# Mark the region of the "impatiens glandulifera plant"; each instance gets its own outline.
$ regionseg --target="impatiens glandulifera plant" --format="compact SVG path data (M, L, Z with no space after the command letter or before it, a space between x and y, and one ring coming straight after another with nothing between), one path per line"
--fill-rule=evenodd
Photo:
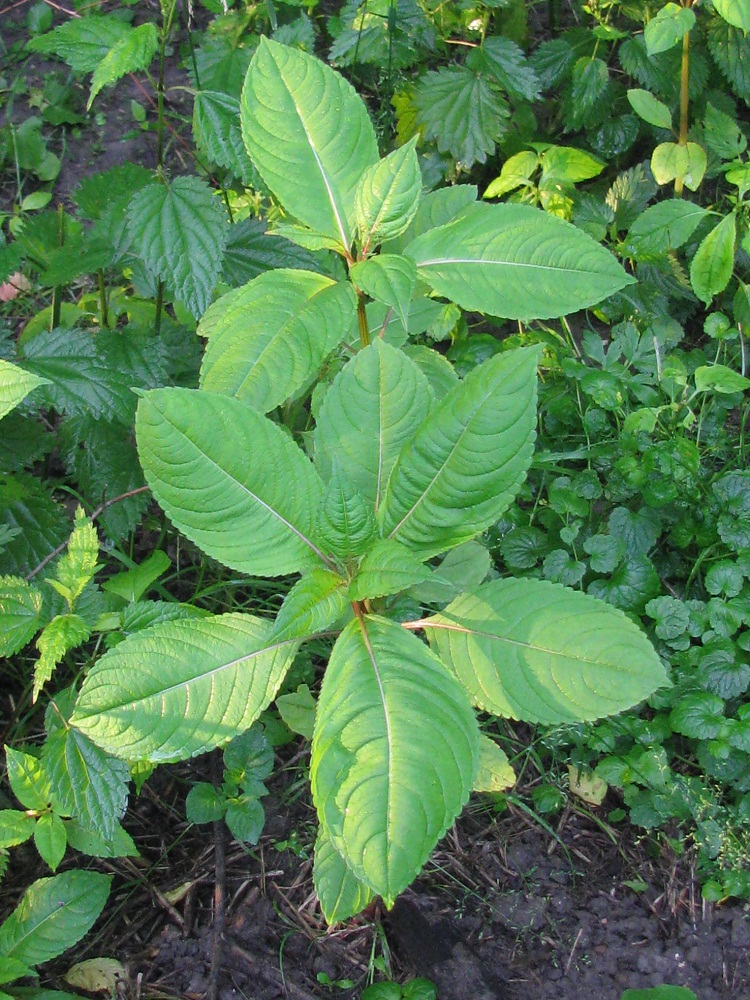
M249 67L242 99L242 134L258 174L289 216L282 231L304 246L332 248L347 263L348 281L303 270L270 271L214 302L199 325L207 341L199 389L165 388L142 393L135 422L139 455L152 493L178 529L203 551L233 569L256 577L300 574L274 622L242 612L162 623L128 638L102 656L85 678L69 724L110 753L132 762L178 761L223 745L248 728L272 702L301 644L314 637L336 636L317 702L309 772L320 823L313 878L327 920L343 920L380 895L388 906L415 877L474 789L487 788L511 772L498 747L481 734L474 709L513 719L562 724L620 712L666 683L664 667L646 638L623 613L583 594L539 580L496 579L458 595L440 612L404 621L402 594L433 583L431 560L475 538L498 520L513 499L531 463L535 433L537 346L500 352L459 381L447 362L425 349L411 356L390 333L389 310L408 331L413 309L437 295L466 309L519 319L556 316L594 304L633 281L609 253L575 227L528 206L477 204L473 187L450 188L424 195L413 142L380 159L366 107L344 78L306 54L263 39ZM325 360L343 343L353 355L328 384L320 383L312 461L288 432L264 415L312 387ZM370 338L368 297L385 309L380 336ZM361 347L354 353L348 342L358 326Z

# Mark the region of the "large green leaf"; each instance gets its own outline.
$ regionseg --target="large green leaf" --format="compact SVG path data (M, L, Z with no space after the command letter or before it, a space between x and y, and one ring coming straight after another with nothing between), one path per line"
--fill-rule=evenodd
M356 298L349 282L337 282L320 274L296 269L278 269L261 275L242 288L230 292L212 305L203 318L198 330L208 341L201 371L201 387L234 396L265 413L285 401L317 373L323 360L346 336L356 313Z
M34 636L42 623L42 610L43 600L42 593L20 577L6 576L0 578L0 657L9 657L25 646Z
M704 238L694 256L690 269L690 282L697 296L708 305L716 294L724 290L731 278L734 262L734 249L736 237L736 222L734 213L730 213Z
M391 539L378 539L365 554L349 587L349 596L354 602L386 596L400 592L425 581L430 577L431 572L411 550Z
M373 127L364 104L348 82L320 61L305 53L262 38L248 70L241 101L241 116L243 136L248 153L265 182L287 210L304 224L333 238L346 248L351 244L355 190L364 171L378 160L377 144Z
M729 24L746 32L750 31L750 3L746 0L713 0L713 5L718 14Z
M371 246L400 235L408 228L418 208L422 187L422 179L416 152L416 137L370 167L363 175L356 190L355 213L360 243L366 250Z
M139 402L136 419L137 444L146 479L154 495L176 526L208 554L231 567L256 576L276 576L299 571L325 561L312 537L312 523L323 489L314 467L286 433L261 414L234 398L202 391L169 388L148 392Z
M499 716L553 724L589 720L623 711L642 700L668 681L663 665L643 632L623 613L587 595L548 582L529 579L495 580L451 603L443 612L423 622L434 650L464 684L474 702L483 709Z
M205 152L210 160L226 168L246 184L250 183L252 175L252 166L243 143L239 118L239 100L228 93L207 90L198 92L195 96L192 125L194 138L199 149Z
M314 852L313 880L321 909L328 923L332 924L346 920L362 911L373 900L373 892L369 887L356 878L342 857L335 849L324 827L320 824Z
M347 592L345 581L336 573L323 569L317 569L302 577L288 593L282 605L274 625L274 637L279 638L301 638L310 636L330 628L342 615L348 606Z
M67 63L75 71L83 73L94 72L110 50L120 41L131 33L133 28L115 15L111 14L102 15L90 14L86 17L67 20L46 34L31 38L27 44L28 49L35 52L55 55Z
M18 575L32 570L69 536L69 524L62 507L58 505L38 478L27 474L20 473L13 476L0 475L0 534L4 534L3 568Z
M146 69L153 58L159 45L159 34L155 24L147 22L129 31L125 36L118 40L99 63L93 73L90 95L87 104L87 110L89 110L95 98L103 87L112 85L124 75Z
M0 359L0 419L13 409L36 387L49 381L6 361Z
M531 462L536 419L536 382L537 348L527 348L499 354L482 364L445 396L398 454L379 513L381 533L402 542L426 558L464 542L497 520L514 496Z
M690 201L682 199L668 199L650 207L634 221L628 232L628 248L632 248L636 254L664 254L683 245L690 237L707 213L706 209Z
M203 619L164 622L147 631L130 636L101 657L85 679L70 722L106 751L127 759L159 762L185 759L226 743L250 726L272 700L298 646L297 640L273 640L270 623L246 614L232 613Z
M133 196L128 207L128 230L134 251L154 274L165 282L170 292L196 316L200 316L207 308L222 271L222 259L227 233L226 217L222 206L204 180L190 176L177 177L169 184L154 183L143 188Z
M112 876L92 871L71 870L51 878L39 879L31 885L16 908L0 928L0 955L18 960L29 966L35 966L54 958L78 942L89 930L101 912L107 899Z
M334 380L324 399L315 431L316 461L326 475L336 463L343 477L369 501L376 506L380 503L390 471L404 445L428 414L432 400L432 393L426 378L415 364L400 351L377 339L347 363Z
M350 275L355 284L370 297L396 311L404 327L408 329L408 313L417 279L416 267L412 259L404 256L392 254L380 254L374 257L360 262L351 267Z
M391 905L399 893L411 882L468 798L478 762L478 729L464 691L423 643L393 622L369 616L350 623L336 642L318 700L311 764L313 797L323 826L329 831L332 843L356 876Z
M611 254L582 231L554 216L526 205L478 203L467 207L454 221L425 233L405 248L404 253L414 259L420 276L437 292L466 309L514 319L552 318L593 305L634 281Z
M106 840L112 840L126 808L130 778L130 772L126 763L105 753L91 742L83 733L66 726L53 731L44 744L42 760L52 788L52 800L59 814L75 818L92 827Z
M652 57L671 48L681 41L684 35L691 30L695 23L696 17L694 11L689 8L669 1L658 12L654 17L649 20L644 29L644 39L648 56Z
M337 463L326 486L316 522L316 530L325 549L337 557L346 560L362 555L370 543L377 535L373 506L342 476Z

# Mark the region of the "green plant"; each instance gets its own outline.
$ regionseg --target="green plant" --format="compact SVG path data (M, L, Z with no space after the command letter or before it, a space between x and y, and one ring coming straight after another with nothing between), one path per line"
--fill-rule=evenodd
M292 219L283 231L304 246L330 247L346 262L351 282L301 270L272 270L218 300L204 315L199 330L208 340L198 390L159 388L142 394L135 423L139 454L151 490L176 526L210 556L253 577L301 573L273 623L245 613L165 623L120 643L97 661L84 680L69 725L103 749L129 761L172 762L224 744L251 725L272 700L301 643L315 636L337 635L316 706L310 778L320 824L315 860L315 884L327 919L343 920L380 894L388 905L411 882L476 785L483 743L471 704L498 715L547 722L573 721L621 711L665 682L664 668L645 638L624 615L593 599L542 581L496 579L450 601L443 611L414 619L407 593L432 579L427 561L474 538L499 518L521 485L533 453L538 348L502 351L450 386L429 380L435 365L429 352L420 364L385 337L371 338L366 297L406 318L427 289L466 308L519 318L556 315L593 303L631 282L607 251L566 223L529 207L473 204L474 190L453 189L423 198L413 142L380 159L365 107L347 83L309 55L263 40L250 64L242 98L242 131L253 165ZM361 349L317 392L313 464L285 430L263 414L305 392L355 322ZM500 749L484 750L497 765Z

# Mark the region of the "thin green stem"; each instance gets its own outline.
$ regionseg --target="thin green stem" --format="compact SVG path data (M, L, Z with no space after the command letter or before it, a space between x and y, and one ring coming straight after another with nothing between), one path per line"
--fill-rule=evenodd
M53 291L52 310L51 314L50 329L54 329L60 324L61 316L62 292L62 286L56 285ZM59 203L58 208L57 247L62 247L65 242L65 217L63 204Z
M689 115L689 61L690 35L687 31L683 37L680 94L680 122L679 145L686 146L688 139ZM681 197L683 193L683 177L676 177L674 192L676 197ZM687 0L686 7L691 7L691 0Z
M361 291L358 295L358 300L357 311L361 345L363 347L370 345L370 332L366 311L365 296Z
M100 325L103 329L108 326L108 302L103 270L100 268L97 272L99 297L100 317Z

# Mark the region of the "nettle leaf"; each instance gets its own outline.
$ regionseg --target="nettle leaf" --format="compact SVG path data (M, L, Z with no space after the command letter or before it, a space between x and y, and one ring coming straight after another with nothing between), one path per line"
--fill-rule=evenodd
M404 327L408 329L408 314L417 279L416 266L411 258L393 254L381 254L356 264L350 268L350 276L355 285L371 298L388 306L396 311Z
M362 555L376 535L376 528L373 506L341 476L338 465L335 465L330 481L326 485L316 524L316 530L324 546L337 558L349 559Z
M235 223L229 229L223 264L222 279L235 288L241 286L269 270L284 268L294 268L317 272L321 268L315 256L291 241L279 236L267 233L266 223L259 220L248 218Z
M310 461L282 429L239 400L203 391L170 388L148 392L139 402L136 419L136 436L142 467L152 492L175 526L209 555L231 567L255 576L278 576L317 566L326 561L312 537L313 520L322 495L322 484Z
M5 576L0 578L0 657L10 657L24 647L34 637L42 622L43 597L41 592L20 577Z
M95 72L101 62L112 48L133 30L129 25L117 16L91 14L83 18L71 19L58 26L49 33L31 38L26 46L28 50L40 53L54 55L66 62L74 71L84 73Z
M645 635L624 614L588 596L548 582L528 579L508 579L489 582L472 594L462 595L441 613L424 621L430 644L466 687L474 703L484 710L505 717L549 724L588 720L620 712L642 700L668 681L663 665Z
M17 406L33 389L42 384L48 384L49 380L38 376L18 366L4 360L0 359L0 419Z
M391 470L404 445L428 414L432 401L432 394L426 378L414 363L400 351L377 339L348 362L334 380L324 398L315 430L315 448L316 462L325 475L336 465L344 479L375 507L379 505Z
M323 915L328 923L332 924L346 920L362 911L372 900L374 895L370 887L357 879L342 857L335 849L322 823L319 827L314 852L313 881Z
M745 0L713 0L713 7L723 20L729 24L745 32L750 31L750 4Z
M580 230L559 218L526 205L477 203L468 207L452 222L424 234L405 248L405 254L415 260L419 276L437 292L464 308L512 319L550 318L564 315L595 304L634 281L609 252Z
M416 152L417 136L368 168L362 176L355 193L355 216L360 243L365 251L372 245L397 237L409 227L418 209L422 186L422 179Z
M633 251L636 255L661 255L684 245L708 212L702 207L684 199L668 199L650 207L635 220L628 232L628 249Z
M683 695L678 703L669 714L669 724L674 731L686 736L703 740L713 739L717 737L725 721L724 711L725 705L724 699L715 694L707 692L695 693Z
M159 44L159 33L154 23L146 23L130 29L127 34L120 38L101 60L94 71L92 79L90 95L87 104L87 112L103 87L112 85L124 75L146 69L152 61Z
M473 791L495 793L505 791L516 783L516 775L504 751L489 737L483 734L480 737L478 770L474 782Z
M510 113L508 105L486 78L466 66L453 66L426 73L418 82L415 89L414 101L417 111L417 122L426 139L435 141L440 153L448 153L467 169L475 163L484 163L506 131Z
M40 398L60 412L118 419L127 424L132 418L133 403L128 375L110 367L91 334L83 330L58 328L40 332L23 344L23 362L25 367L48 383L40 392Z
M99 552L99 540L95 529L82 508L78 506L75 516L75 527L68 543L67 549L55 568L55 575L45 581L64 597L71 608L97 570L97 560Z
M644 38L647 51L650 57L671 48L682 40L683 36L691 30L695 24L696 19L694 11L687 7L683 7L668 1L644 27Z
M441 401L400 452L394 466L379 513L380 533L403 543L426 559L473 537L498 519L517 491L531 461L536 420L536 368L539 352L536 347L501 353L478 366Z
M428 579L431 572L412 551L392 539L378 539L365 554L354 578L349 587L349 596L352 601L360 601L370 598L382 597L401 592Z
M336 573L323 569L316 569L302 577L288 593L277 616L273 630L275 638L305 638L326 630L336 623L346 610L349 604L345 581Z
M182 620L158 624L148 631L130 636L100 658L85 679L70 723L108 752L127 759L157 762L183 760L229 741L239 733L249 728L273 699L297 649L298 641L274 639L270 623L249 615L232 613L198 620Z
M356 876L391 906L399 893L412 881L469 796L478 760L478 729L463 689L422 642L399 626L384 619L368 616L350 623L335 644L320 693L312 748L311 773L313 796L322 826L329 832L333 845Z
M730 84L737 95L746 101L750 98L750 52L747 45L747 36L745 32L720 18L712 18L708 24L707 35L709 50L719 68Z
M378 160L376 136L364 103L345 79L313 56L262 38L249 66L241 100L241 122L245 146L261 177L285 208L302 223L329 236L348 249L352 238L355 190L364 171Z
M708 306L714 297L725 289L732 275L734 263L734 251L736 236L736 222L734 212L724 218L702 241L692 260L690 268L690 281L695 294Z
M77 614L56 615L44 628L37 639L36 645L41 655L34 666L34 679L32 701L36 700L44 685L51 677L56 667L68 651L84 643L91 633L91 627Z
M317 273L293 269L279 269L261 275L242 288L229 292L210 307L199 324L198 333L209 339L201 368L200 384L202 388L238 398L259 411L266 412L285 401L317 374L325 357L345 339L356 314L356 297L349 283L335 281Z
M198 177L182 176L174 178L170 184L154 183L139 190L130 201L127 212L127 225L133 251L157 277L164 281L169 291L195 316L200 316L208 307L222 271L222 260L227 234L227 222L223 207L206 183Z
M244 146L240 124L240 101L229 93L205 90L195 94L192 125L194 139L199 149L203 150L211 161L229 170L245 184L249 184L252 177L252 165Z
M472 69L489 74L506 91L512 96L530 101L536 101L541 95L541 82L534 68L529 62L520 47L509 38L499 35L485 38L481 46L471 50L467 63Z
M607 116L606 111L610 104L608 99L611 83L608 66L604 60L595 57L583 56L577 60L573 68L569 94L569 104L566 116L566 125L568 130L577 130L599 124Z
M71 870L50 878L38 879L26 891L20 903L0 927L0 952L4 957L17 959L28 966L36 966L57 957L80 940L90 929L100 914L108 897L112 876L92 871Z
M64 512L37 478L26 474L4 476L0 474L0 531L4 528L8 534L4 540L3 561L4 568L17 574L33 569L47 556L66 540L69 534L69 524Z
M57 812L77 819L96 830L105 840L110 841L115 837L118 824L126 809L131 771L126 763L104 752L82 733L66 725L51 733L43 747L42 762L51 784L52 801Z

